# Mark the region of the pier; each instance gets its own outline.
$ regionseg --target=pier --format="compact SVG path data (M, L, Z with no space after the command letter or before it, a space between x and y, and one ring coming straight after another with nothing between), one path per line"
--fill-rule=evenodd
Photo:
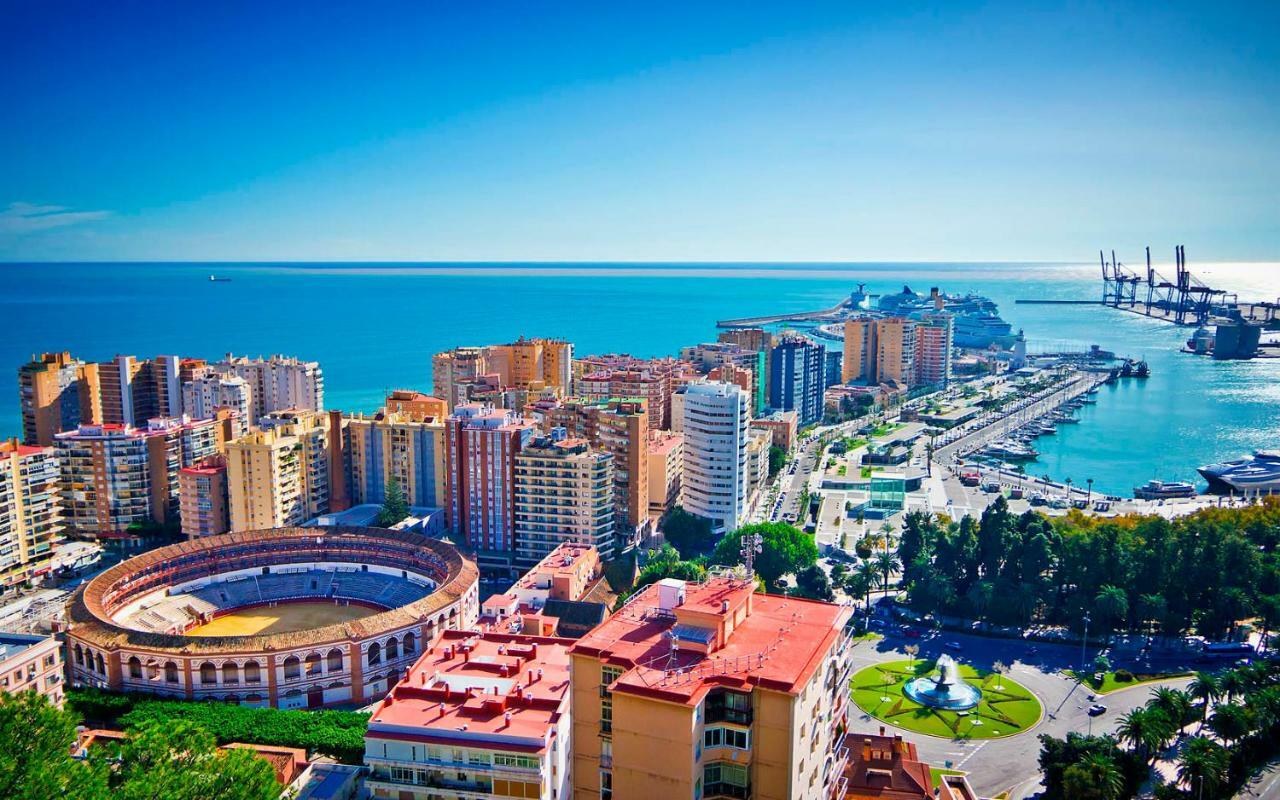
M1184 245L1175 247L1175 277L1172 281L1157 272L1151 264L1150 247L1145 248L1146 266L1144 276L1119 262L1112 250L1110 263L1103 252L1099 252L1103 283L1101 304L1178 325L1203 326L1213 318L1221 317L1270 325L1280 321L1280 302L1240 302L1237 294L1221 288L1214 288L1196 277L1188 268Z
M816 311L798 312L787 314L780 314L743 318L730 319L717 321L716 326L720 328L732 328L755 327L781 322L796 321L816 321L833 318L850 308L847 301L828 309Z

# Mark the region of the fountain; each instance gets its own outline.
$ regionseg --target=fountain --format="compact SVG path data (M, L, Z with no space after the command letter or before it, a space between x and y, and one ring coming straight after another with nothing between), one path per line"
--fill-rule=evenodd
M964 681L959 674L958 666L949 655L942 654L935 663L936 673L911 680L904 687L903 691L911 699L928 707L952 710L962 710L972 708L978 704L982 695L980 690Z

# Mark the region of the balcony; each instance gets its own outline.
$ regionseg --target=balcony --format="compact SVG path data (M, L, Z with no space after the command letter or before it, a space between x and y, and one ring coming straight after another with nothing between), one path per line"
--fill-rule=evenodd
M734 800L749 800L751 797L751 790L750 786L741 786L725 783L713 783L706 786L704 792L704 798L707 800L716 800L720 798L731 798Z

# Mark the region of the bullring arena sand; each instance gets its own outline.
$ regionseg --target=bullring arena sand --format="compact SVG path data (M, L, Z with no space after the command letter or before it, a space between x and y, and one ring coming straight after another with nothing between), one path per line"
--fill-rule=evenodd
M185 635L194 637L235 636L282 633L321 627L353 620L379 613L377 609L356 605L341 605L324 601L300 601L272 606L264 606L244 609L221 616L205 624L191 628Z

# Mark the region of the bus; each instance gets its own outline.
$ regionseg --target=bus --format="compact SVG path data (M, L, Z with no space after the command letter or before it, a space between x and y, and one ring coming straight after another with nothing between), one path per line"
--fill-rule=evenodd
M1212 658L1233 658L1250 657L1256 655L1254 648L1249 644L1244 642L1216 642L1204 644L1202 648L1202 656Z

